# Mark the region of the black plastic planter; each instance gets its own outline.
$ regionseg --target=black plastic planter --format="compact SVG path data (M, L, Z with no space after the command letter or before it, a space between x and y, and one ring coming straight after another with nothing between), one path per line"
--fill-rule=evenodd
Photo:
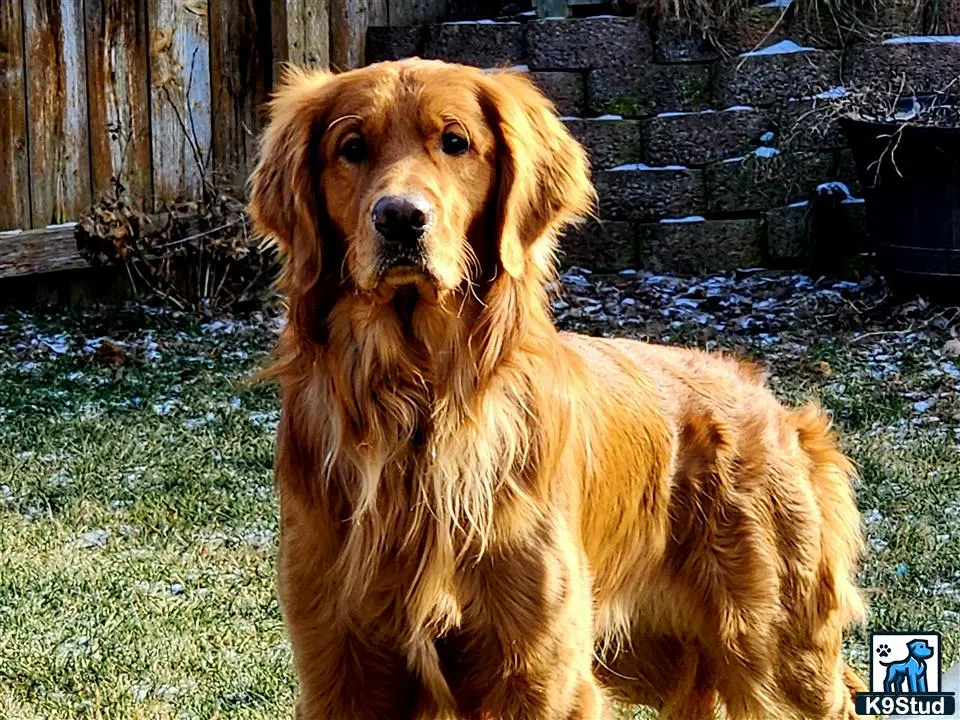
M844 118L842 124L852 150L865 196L868 230L874 242L880 268L892 285L906 291L955 299L960 298L960 128L929 127L867 121Z

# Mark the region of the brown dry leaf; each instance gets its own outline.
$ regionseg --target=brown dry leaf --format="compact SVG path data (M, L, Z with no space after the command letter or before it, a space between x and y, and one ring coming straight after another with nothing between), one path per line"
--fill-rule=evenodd
M111 340L105 339L99 344L90 361L102 365L109 365L117 367L124 365L130 360L130 355L124 348Z

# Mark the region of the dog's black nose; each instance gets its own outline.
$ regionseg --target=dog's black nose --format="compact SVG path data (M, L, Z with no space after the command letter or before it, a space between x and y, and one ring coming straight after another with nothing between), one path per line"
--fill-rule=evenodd
M432 209L425 199L418 195L405 195L401 196L386 196L378 200L373 207L372 217L374 226L383 239L389 242L412 248L416 246L418 240L424 235L432 217Z

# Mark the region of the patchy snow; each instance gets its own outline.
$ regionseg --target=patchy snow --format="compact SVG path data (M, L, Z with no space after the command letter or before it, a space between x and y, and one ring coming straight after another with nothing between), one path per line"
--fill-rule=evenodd
M775 138L775 134L771 130L766 132L760 136L760 141L766 143L772 142Z
M110 531L105 529L96 529L83 534L78 540L77 545L82 548L101 548L105 547L111 535Z
M791 40L783 40L773 45L760 49L742 53L739 57L754 57L780 55L811 52L815 52L815 48L801 46Z
M809 201L805 200L792 203L787 206L789 208L798 208L805 207L809 206Z
M664 218L659 221L660 224L674 224L697 223L705 222L707 220L702 216L695 215L681 218Z
M792 3L792 0L771 0L768 2L760 5L759 7L763 8L786 9L790 7Z
M842 86L836 86L813 96L812 99L827 100L835 100L844 98L847 96L848 92L846 88Z
M708 109L697 111L671 111L658 113L656 117L661 118L679 117L686 116L714 114L718 112L736 112L755 111L754 107L737 105L729 107L719 111L715 109Z
M0 231L0 237L12 236L19 235L25 231L22 229L12 229L8 230Z
M623 116L614 114L604 114L593 119L598 120L609 121L616 120L623 120Z
M960 44L960 36L938 36L928 35L926 36L902 36L890 38L884 41L884 45L921 44Z
M756 156L761 158L768 159L780 154L780 150L776 148L770 147L759 147L753 152Z
M611 171L683 171L687 171L690 169L685 166L677 165L671 165L659 167L650 166L643 163L629 163L611 168Z
M839 181L829 181L821 184L817 186L816 190L818 194L835 193L843 193L846 199L853 198L848 186L844 183Z
M78 223L74 221L70 221L72 222L67 222L63 223L47 225L45 229L62 229L75 227Z

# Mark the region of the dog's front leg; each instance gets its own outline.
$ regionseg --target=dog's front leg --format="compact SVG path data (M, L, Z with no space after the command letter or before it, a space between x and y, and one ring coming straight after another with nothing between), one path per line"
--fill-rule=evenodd
M463 616L461 651L456 653L455 691L469 719L526 720L600 720L605 717L606 700L592 673L594 639L590 579L582 555L561 521L551 521L551 525L489 551L465 577L464 590L468 599Z
M414 720L420 698L419 685L411 675L405 658L378 633L360 623L350 621L338 611L338 584L330 579L324 541L317 531L321 524L304 522L290 502L284 509L280 538L278 587L286 628L291 642L300 689L295 720Z
M295 720L331 720L338 718L353 720L412 720L418 716L419 688L407 671L405 661L392 652L382 649L362 638L337 628L317 626L308 631L302 625L296 629L290 624L291 636L294 640L294 654L300 686L300 694L296 708Z

